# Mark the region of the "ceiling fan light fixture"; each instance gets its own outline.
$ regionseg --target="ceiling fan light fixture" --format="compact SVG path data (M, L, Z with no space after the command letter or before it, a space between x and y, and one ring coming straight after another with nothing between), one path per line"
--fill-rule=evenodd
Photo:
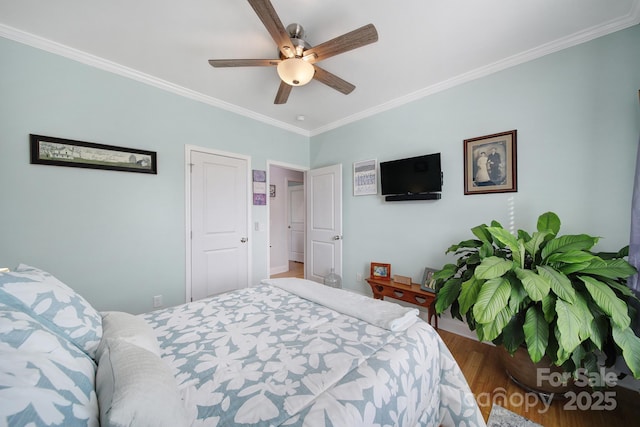
M296 57L283 60L277 65L277 72L280 78L286 83L292 86L301 86L310 82L314 76L315 70L313 65L301 58Z

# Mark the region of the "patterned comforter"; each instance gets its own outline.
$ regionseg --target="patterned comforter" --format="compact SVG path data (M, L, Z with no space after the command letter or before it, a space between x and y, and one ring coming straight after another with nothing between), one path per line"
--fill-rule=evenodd
M457 364L436 332L426 323L420 320L403 332L393 332L330 309L273 286L261 285L142 315L155 330L161 347L162 357L172 368L195 426L427 426L450 425L481 426L485 424L471 392Z

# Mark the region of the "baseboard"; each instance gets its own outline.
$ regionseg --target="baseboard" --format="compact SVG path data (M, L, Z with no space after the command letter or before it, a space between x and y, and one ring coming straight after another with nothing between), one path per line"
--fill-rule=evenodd
M438 328L476 341L479 341L477 335L474 331L471 331L465 323L457 319L453 318L447 313L440 316L438 320ZM493 345L492 342L488 344Z
M289 271L289 268L288 263L287 265L274 267L270 269L270 276L282 273Z

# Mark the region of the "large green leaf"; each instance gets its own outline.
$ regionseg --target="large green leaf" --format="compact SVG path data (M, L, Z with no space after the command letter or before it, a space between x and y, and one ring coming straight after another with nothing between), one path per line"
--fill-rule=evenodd
M483 243L481 241L472 239L473 240L466 240L454 245L450 246L445 253L456 252L460 250L463 251L468 250L482 246Z
M557 298L554 293L551 292L545 296L542 300L542 309L545 319L548 323L552 322L556 315L555 306Z
M588 267L589 266L589 262L582 262L584 263L567 264L561 265L556 267L557 270L563 274L568 276L574 273L581 272L583 271L583 269Z
M522 241L527 242L530 240L531 240L531 236L528 232L519 229L516 234L517 238Z
M577 250L588 250L594 246L597 242L599 238L583 234L578 235L566 235L555 238L547 242L541 253L542 258L546 260L551 254L559 252L565 252Z
M515 277L509 274L504 276L509 282L511 288L509 301L509 305L513 312L519 312L524 306L524 305L529 303L530 299L526 291L522 285L522 282Z
M472 228L471 231L479 240L490 245L492 244L491 234L487 231L487 225L483 224Z
M602 281L625 297L631 297L632 299L636 299L635 295L627 285L625 283L624 285L619 283L614 280L608 279L606 278L602 280Z
M611 321L620 328L625 328L629 326L630 322L630 318L628 314L628 309L626 303L615 295L614 291L609 288L606 284L588 276L578 276L584 282L589 293L595 302L605 313L611 317Z
M483 259L494 255L494 247L493 245L489 243L485 243L484 245L479 248L478 254L482 260Z
M583 345L578 345L574 350L571 355L571 361L576 368L582 365L582 362L584 358L587 354L586 350Z
M537 269L538 274L546 279L550 285L552 291L560 298L568 302L573 303L575 300L575 291L569 278L564 275L553 268L548 266L538 266Z
M522 324L521 317L515 315L510 321L503 329L502 340L502 344L508 352L512 354L523 344L525 340L524 333L522 328Z
M458 300L460 305L459 309L461 314L466 314L469 309L475 304L479 292L485 280L478 280L475 275L468 280L462 283L461 291Z
M454 264L445 264L440 270L436 271L433 275L433 279L436 280L440 279L441 280L447 280L452 277L456 274L458 269L456 265Z
M515 236L508 231L503 228L497 227L488 227L487 229L496 240L509 248L512 254L514 262L518 265L521 265L525 255L522 245Z
M509 282L503 278L495 278L485 282L479 292L476 303L473 308L473 315L478 323L487 323L492 321L503 308L507 305L510 292Z
M509 323L513 316L513 312L509 309L509 305L500 310L497 314L493 320L487 323L484 323L482 326L484 334L484 340L488 341L492 341L498 337L502 332L506 325Z
M593 254L580 250L572 250L565 252L555 253L549 256L546 260L547 262L552 263L562 262L563 263L573 263L571 264L588 262L597 257Z
M475 274L479 279L492 279L504 275L505 273L513 268L514 262L497 257L487 257L476 267Z
M589 324L590 334L590 339L598 349L602 350L603 343L605 342L608 336L608 329L609 323L606 317L601 315L595 315Z
M554 235L548 231L544 231L542 232L534 232L532 236L529 240L525 240L524 249L525 247L526 252L530 254L533 259L537 256L540 246L546 241L547 237Z
M436 313L439 314L445 311L457 298L460 292L461 284L461 280L457 278L452 278L446 282L438 291L436 295L435 303Z
M539 308L535 306L531 306L527 311L525 315L525 321L523 327L528 352L533 362L536 363L541 360L545 353L547 348L549 335L549 324L545 319L543 314Z
M581 341L585 341L586 339L590 338L591 330L590 326L594 318L589 306L586 296L580 293L576 293L576 297L574 305L576 309L576 313L581 313L582 318L579 324L580 330L579 334Z
M556 301L557 326L556 335L561 350L565 353L571 353L581 342L580 333L581 335L581 322L583 321L584 315L576 305L568 303L560 299Z
M533 271L517 268L515 270L516 275L521 281L530 298L534 301L540 301L549 293L550 285L547 279Z
M539 216L537 223L537 230L541 232L548 231L552 233L557 235L560 229L561 222L558 216L553 212L546 212Z
M584 274L597 275L613 279L621 278L625 279L635 274L637 270L626 261L622 259L603 260L599 258L594 258L587 267L583 268L580 272Z
M557 365L561 365L571 357L571 352L567 351L560 343L560 331L557 323L554 328L554 334L555 342L557 345L555 358L552 358L553 363ZM548 348L552 348L551 342Z
M476 265L480 263L481 259L478 253L476 252L477 253L472 253L462 257L458 260L460 266L465 266L469 269L474 269Z
M583 359L582 364L582 365L587 371L588 372L596 372L600 369L600 365L598 363L598 358L594 351L591 352L586 354Z
M621 328L613 324L612 332L613 338L616 343L622 350L622 354L625 361L636 379L640 378L640 338L638 338L630 328Z

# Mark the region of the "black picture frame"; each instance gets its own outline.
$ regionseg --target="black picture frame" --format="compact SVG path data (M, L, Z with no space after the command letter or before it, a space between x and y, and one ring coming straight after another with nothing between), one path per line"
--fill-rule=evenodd
M143 150L60 138L34 134L30 134L30 163L35 164L107 170L153 174L157 174L157 153L153 151Z
M504 132L477 137L464 140L464 195L495 193L517 192L517 129Z

